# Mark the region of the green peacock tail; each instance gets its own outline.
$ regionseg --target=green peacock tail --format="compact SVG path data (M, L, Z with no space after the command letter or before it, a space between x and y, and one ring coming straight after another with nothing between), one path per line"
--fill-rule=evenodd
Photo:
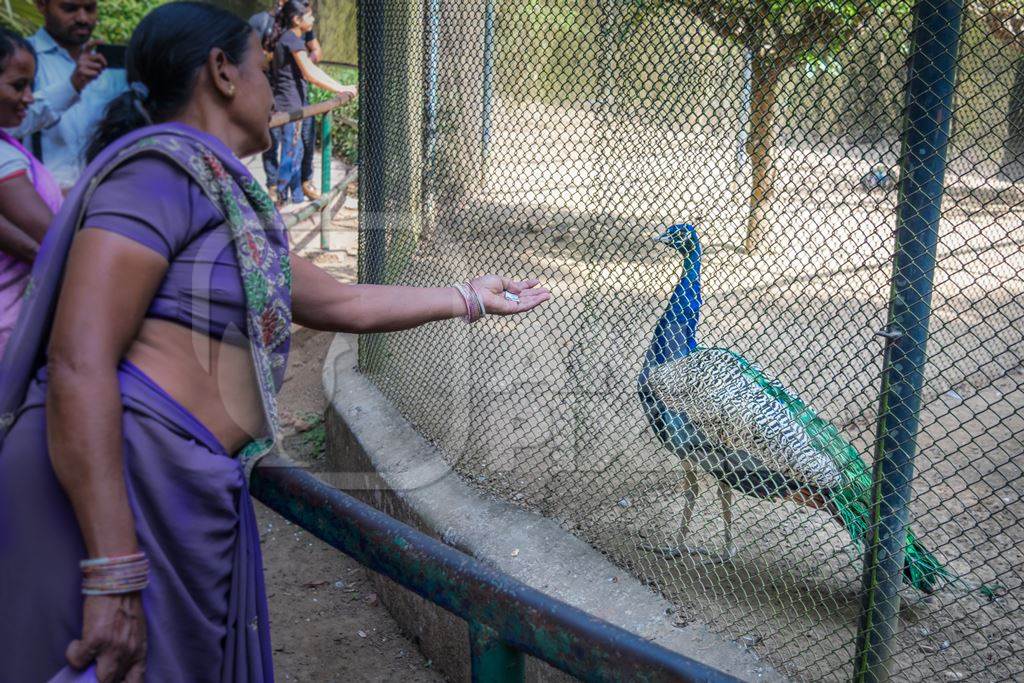
M854 447L846 441L834 425L819 416L798 397L789 393L780 383L769 378L758 368L742 357L732 352L746 377L754 382L767 394L785 406L790 417L802 426L817 449L827 454L838 466L845 480L842 486L828 490L827 495L858 550L863 550L869 527L872 474ZM955 583L962 582L933 555L927 551L908 528L905 549L904 581L922 592L932 593L943 583Z

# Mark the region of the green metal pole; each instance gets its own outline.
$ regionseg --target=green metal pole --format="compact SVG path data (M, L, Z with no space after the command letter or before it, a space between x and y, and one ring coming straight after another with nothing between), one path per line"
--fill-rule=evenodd
M439 25L441 0L426 0L424 8L423 45L423 100L422 151L423 161L421 173L421 217L420 238L426 240L433 238L435 214L435 166L438 129L437 123L438 101Z
M471 679L474 683L518 683L524 680L525 662L523 653L509 646L501 640L493 630L477 622L469 622L470 635Z
M388 248L385 216L386 176L385 172L387 141L385 83L387 68L386 12L383 0L357 0L359 66L359 125L358 138L360 175L359 190L359 283L384 284ZM383 357L385 337L380 334L359 335L359 366L361 370L372 372Z
M483 90L482 131L481 148L482 163L485 168L490 145L493 104L494 33L495 17L495 5L494 0L485 0L484 18L483 55Z
M325 195L331 191L331 170L332 150L331 127L331 113L327 112L322 115L321 122L322 155L321 166L321 193ZM321 215L320 236L320 246L323 251L329 251L329 243L328 234L330 218L329 212L326 207Z
M923 384L946 159L963 5L963 0L918 0L914 8L913 46L908 69L892 283L887 329L879 333L886 338L871 505L871 524L867 535L863 579L863 599L854 660L854 681L870 683L887 680L899 617L899 590L904 574L906 531Z

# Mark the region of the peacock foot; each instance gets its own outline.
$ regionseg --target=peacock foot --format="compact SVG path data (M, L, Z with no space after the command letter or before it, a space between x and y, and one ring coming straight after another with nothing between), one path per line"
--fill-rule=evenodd
M648 544L641 544L641 549L650 552L659 554L670 559L676 559L686 556L698 557L698 564L723 564L731 562L737 551L734 545L728 545L724 551L715 551L702 546L693 546L685 544L681 544L674 546L656 546Z

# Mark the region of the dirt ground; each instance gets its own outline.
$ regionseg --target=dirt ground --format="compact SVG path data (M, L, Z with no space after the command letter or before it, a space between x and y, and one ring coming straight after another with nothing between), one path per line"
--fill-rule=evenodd
M431 683L444 680L403 633L378 600L361 565L257 503L256 510L261 536L277 680L317 683L359 681L386 683L401 681ZM321 367L333 335L296 328L293 335L289 365L279 402L286 430L286 443L290 456L313 462L323 456L324 440L323 415L327 405L321 386ZM310 246L318 246L310 223L292 231L293 242L305 243L302 252L343 281L355 280L355 216L352 207L341 212L334 224L344 248L325 254Z
M781 177L766 250L753 256L739 252L746 189L722 181L735 175L733 142L690 126L621 119L607 127L590 113L495 108L492 158L482 188L449 213L409 259L393 268L404 284L436 285L486 271L538 276L554 291L554 301L531 315L468 326L455 321L383 338L377 346L375 379L418 428L445 452L455 468L475 485L558 520L677 603L683 615L738 640L796 679L848 679L859 604L860 555L830 516L788 504L738 497L733 507L738 556L728 565L701 565L689 557L671 562L641 550L641 544L674 533L680 513L679 464L654 439L637 402L635 382L652 330L682 269L678 255L649 241L657 225L696 222L704 240L701 344L731 347L758 364L836 425L870 464L882 358L878 329L884 328L889 287L895 193L864 191L857 184L872 154L852 148L788 148L780 152ZM1022 550L1024 546L1024 291L1023 202L1017 189L980 166L953 161L941 226L910 529L963 583L928 598L906 588L894 673L896 680L1020 680L1024 673ZM712 481L704 478L688 541L720 547L723 524ZM415 215L392 229L416 231ZM995 589L991 600L974 589L982 585Z

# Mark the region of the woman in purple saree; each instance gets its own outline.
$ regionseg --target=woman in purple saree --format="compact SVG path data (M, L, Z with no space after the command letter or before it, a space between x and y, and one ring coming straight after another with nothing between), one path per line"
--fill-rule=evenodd
M550 297L537 283L485 275L454 287L420 288L340 284L311 264L288 253L284 228L269 199L237 159L268 147L271 95L257 38L245 23L223 10L185 1L151 11L132 35L128 53L130 92L112 104L89 152L93 160L57 215L36 260L21 313L0 368L0 680L23 681L161 681L272 681L273 675L260 552L245 476L247 468L277 440L276 392L282 384L292 321L316 329L355 332L404 329L435 320L524 312Z

